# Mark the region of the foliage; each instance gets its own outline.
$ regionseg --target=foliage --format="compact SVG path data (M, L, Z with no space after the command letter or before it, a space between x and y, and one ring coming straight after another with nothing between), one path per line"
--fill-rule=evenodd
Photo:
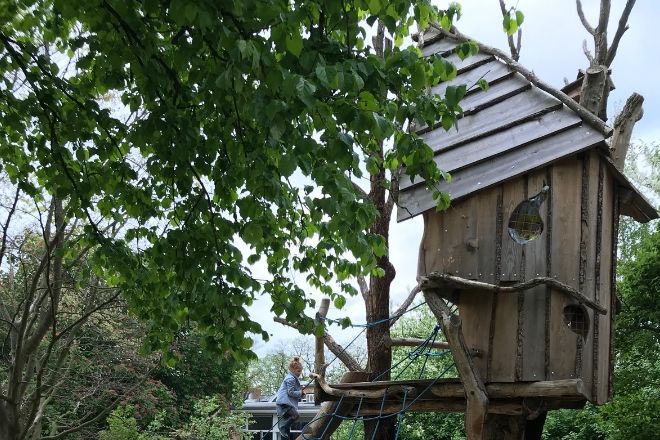
M603 440L611 438L608 432L607 424L602 417L598 408L588 403L583 410L564 409L550 412L545 423L542 438L550 440Z
M195 411L188 424L182 429L177 432L177 436L182 439L199 440L224 440L228 439L245 440L249 440L252 438L251 434L243 431L244 427L249 423L249 414L237 411L231 411L226 408L226 402L216 397L212 397L198 400L195 404Z
M219 394L229 396L235 393L245 391L241 388L242 382L234 382L235 371L241 370L237 362L230 357L222 356L201 349L201 337L195 330L182 332L172 346L173 352L178 359L174 366L161 365L150 376L159 381L174 394L177 408L185 417L193 410L192 405L195 400L206 396Z
M161 426L164 416L162 412L148 427L145 432L139 432L137 420L133 417L134 409L131 405L124 405L113 410L107 420L108 425L108 429L104 430L99 433L99 440L165 440L169 437L160 435L156 433Z
M251 356L251 332L268 336L246 310L257 294L271 295L274 313L300 323L302 331L311 332L313 320L300 318L304 308L314 303L288 275L291 269L307 274L307 282L331 297L356 291L346 279L361 273L381 274L375 259L386 251L383 238L368 232L376 213L350 178L405 165L409 174L422 177L444 207L449 199L432 188L443 175L432 159L432 150L407 127L412 120L451 127L461 110L458 103L466 88L448 88L448 100L426 93L427 87L454 76L457 69L437 55L425 60L416 48L396 46L382 58L373 55L366 44L364 24L382 20L395 42L401 42L415 23L424 28L431 19L448 28L460 11L456 5L440 12L426 0L413 4L402 0L201 2L189 0L13 0L0 7L0 126L0 161L9 178L28 194L39 194L42 189L67 201L66 219L84 222L83 244L100 246L93 265L106 280L122 289L133 312L147 324L148 349L166 349L183 327L197 322L203 347L244 359ZM102 223L128 221L128 229L120 236L109 236ZM369 154L388 138L397 145L380 161ZM269 272L267 277L255 275L251 266L258 262ZM459 52L465 57L477 47L468 43ZM122 106L106 102L116 96Z
M400 439L405 440L418 440L430 438L445 440L455 440L465 438L463 423L463 414L451 413L406 413L402 419L402 425L400 429ZM423 350L433 356L421 356L414 358L414 347L398 347L393 350L393 377L398 376L403 379L409 379L446 377L457 377L457 373L453 365L451 355L448 351L430 350ZM393 336L404 337L413 337L423 340L431 339L433 331L437 324L437 320L427 307L420 307L400 318L392 330ZM435 340L441 341L445 339L440 332Z

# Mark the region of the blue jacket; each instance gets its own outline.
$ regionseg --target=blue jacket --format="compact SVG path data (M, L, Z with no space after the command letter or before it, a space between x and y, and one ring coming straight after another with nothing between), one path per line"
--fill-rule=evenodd
M296 408L298 407L298 403L302 394L302 387L297 377L293 373L289 372L283 381L276 395L276 404L281 405L287 405Z

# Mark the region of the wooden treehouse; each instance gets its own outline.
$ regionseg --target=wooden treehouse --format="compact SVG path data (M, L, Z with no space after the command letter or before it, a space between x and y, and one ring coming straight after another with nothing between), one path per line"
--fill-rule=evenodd
M469 438L485 438L486 420L494 414L531 420L548 409L580 407L587 401L602 405L610 398L612 389L613 323L616 314L615 273L619 215L627 215L642 223L658 217L657 212L613 163L606 139L612 131L592 119L583 107L540 89L518 71L486 52L461 61L453 52L457 42L447 34L425 35L423 54L439 53L457 65L457 79L434 87L433 92L442 94L448 85L474 84L483 77L491 86L486 92L472 86L461 103L464 115L450 131L428 126L417 131L433 149L439 167L452 173L451 183L441 183L438 189L450 194L452 202L448 211L438 213L423 182L401 179L398 221L423 215L424 233L419 250L418 276L427 301L443 326L461 381L436 381L409 411L466 411L466 429ZM329 386L321 381L321 399L338 400L344 395L343 406L362 398L361 415L392 412L401 407L402 397L420 395L430 381L354 383ZM448 303L457 305L458 316L449 312Z

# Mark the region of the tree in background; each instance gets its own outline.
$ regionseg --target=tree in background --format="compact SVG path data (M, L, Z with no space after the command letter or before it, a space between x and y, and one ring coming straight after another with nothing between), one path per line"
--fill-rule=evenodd
M69 206L59 197L45 197L5 183L13 195L3 220L0 253L0 330L3 343L0 364L0 437L8 439L31 438L59 438L70 432L75 432L99 421L120 397L131 390L147 371L149 363L137 357L137 344L133 344L133 355L128 349L120 352L128 358L122 360L128 371L107 362L119 354L111 347L119 338L130 341L121 343L128 348L133 340L131 321L125 313L117 313L117 308L121 308L118 289L107 284L102 272L93 268L97 248L85 240L75 221L71 221ZM79 402L65 401L65 396L74 389L78 392ZM34 223L25 225L26 213L31 214ZM115 225L109 225L107 232L112 235ZM103 330L116 332L113 336L106 335ZM54 411L56 403L61 405Z

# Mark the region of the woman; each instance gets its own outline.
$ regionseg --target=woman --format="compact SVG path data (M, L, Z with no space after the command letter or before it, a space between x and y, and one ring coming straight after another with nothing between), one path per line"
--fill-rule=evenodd
M298 356L293 358L289 364L289 372L283 381L276 395L276 400L279 429L283 440L290 440L290 430L293 423L299 418L298 407L298 403L305 395L299 380L299 378L302 373L303 368Z

